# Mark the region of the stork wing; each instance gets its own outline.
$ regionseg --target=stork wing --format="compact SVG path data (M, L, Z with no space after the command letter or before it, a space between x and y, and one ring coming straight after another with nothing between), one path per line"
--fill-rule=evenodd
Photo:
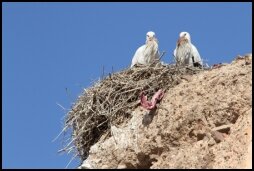
M173 54L174 57L176 57L176 49L174 49Z
M177 47L176 47L173 52L173 54L175 62L177 62L176 55L176 51Z
M136 50L136 51L132 59L132 63L131 66L132 68L135 64L142 63L143 63L144 59L143 60L144 56L143 58L143 52L145 48L145 45L144 45L140 47Z
M196 47L192 44L192 51L195 63L196 62L198 62L202 65L203 65L202 62L201 57Z

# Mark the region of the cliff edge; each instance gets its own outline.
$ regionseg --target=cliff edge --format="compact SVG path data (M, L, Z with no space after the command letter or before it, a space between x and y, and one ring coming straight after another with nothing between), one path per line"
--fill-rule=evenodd
M131 118L124 124L117 126L111 126L111 136L106 139L107 135L101 136L97 143L91 146L88 156L79 168L149 168L153 169L160 168L252 168L252 62L252 53L243 57L238 57L229 64L222 64L211 69L193 75L189 75L181 78L181 82L177 86L168 89L163 98L155 110L149 111L139 106L131 113Z

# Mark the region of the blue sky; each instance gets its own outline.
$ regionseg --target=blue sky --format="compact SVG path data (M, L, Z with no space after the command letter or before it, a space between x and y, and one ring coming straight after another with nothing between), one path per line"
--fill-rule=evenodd
M3 91L2 102L2 129L2 158L3 168L65 168L72 155L60 155L56 152L61 148L61 138L53 143L52 141L62 129L63 123L63 118L66 113L57 103L68 109L81 93L83 89L89 86L102 75L102 68L105 67L105 73L109 73L113 67L114 71L119 71L128 68L132 58L137 48L145 43L145 36L148 31L154 31L159 41L159 49L166 52L162 60L167 63L173 62L172 54L180 31L188 31L192 37L192 42L198 49L201 55L209 65L221 62L231 62L236 55L252 52L252 3L132 3L128 3L2 3L2 50ZM69 168L75 168L78 163L77 159L70 164Z

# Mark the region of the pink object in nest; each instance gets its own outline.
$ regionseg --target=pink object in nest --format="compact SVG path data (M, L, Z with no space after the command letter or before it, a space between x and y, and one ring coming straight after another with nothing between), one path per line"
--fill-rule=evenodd
M145 109L149 109L150 110L155 108L157 102L161 100L164 95L164 93L161 89L157 91L153 96L151 102L149 101L147 101L147 96L144 95L144 92L141 93L141 107L142 105Z

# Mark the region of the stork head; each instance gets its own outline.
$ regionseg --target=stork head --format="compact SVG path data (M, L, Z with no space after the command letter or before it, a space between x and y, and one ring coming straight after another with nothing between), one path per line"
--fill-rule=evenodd
M151 31L149 31L148 33L147 31L146 37L146 41L151 41L156 39L155 33Z
M185 39L189 41L187 42L191 42L191 38L189 33L187 32L181 32L179 35L180 38L183 39Z

